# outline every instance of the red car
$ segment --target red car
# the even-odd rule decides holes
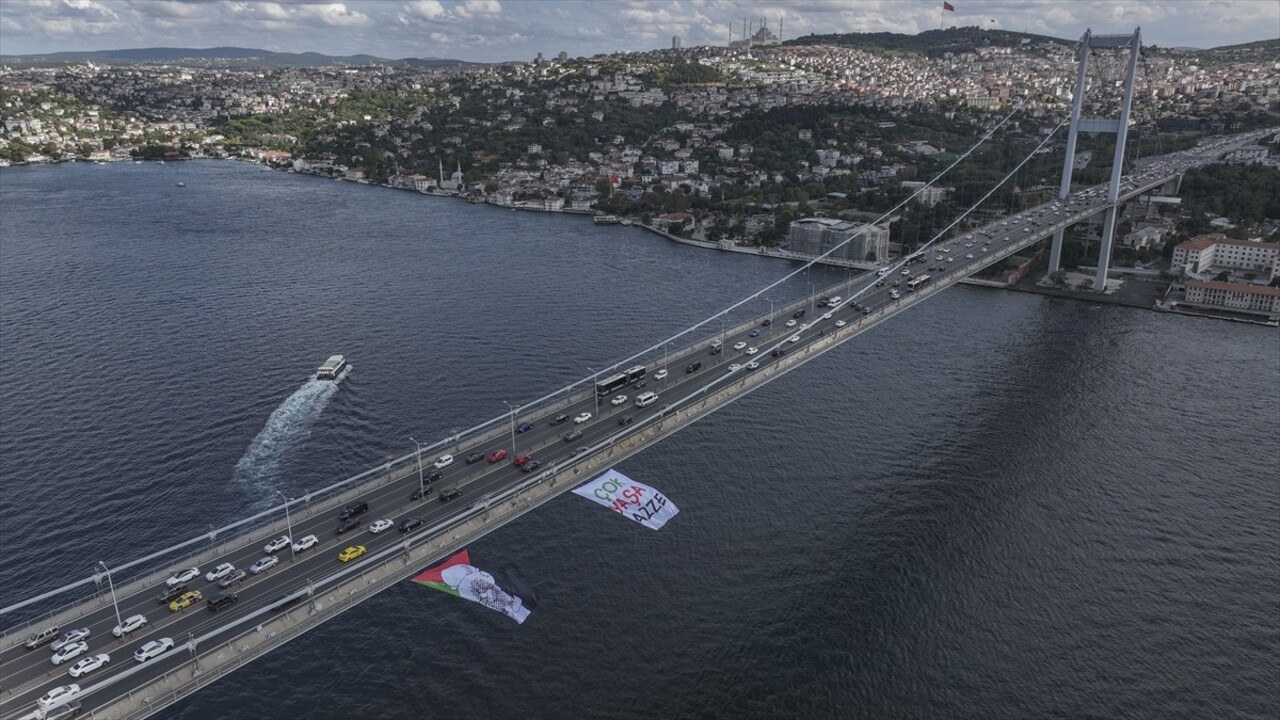
[[[488,463],[494,463],[499,462],[507,457],[508,453],[505,449],[498,448],[491,451],[487,457]]]
[[[533,459],[531,455],[525,454],[527,455],[521,455],[516,457],[514,461],[514,465],[522,467]]]

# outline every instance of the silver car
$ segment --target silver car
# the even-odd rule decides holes
[[[50,647],[53,652],[58,652],[63,647],[68,644],[87,639],[91,634],[90,628],[79,628],[70,630],[65,633],[58,639],[53,642]]]
[[[88,651],[88,644],[83,641],[77,641],[65,645],[58,651],[54,653],[51,659],[52,664],[56,666],[82,655]]]
[[[248,574],[242,569],[235,569],[218,583],[220,588],[226,589],[237,583],[241,582]]]
[[[277,556],[271,555],[263,557],[252,565],[249,570],[250,574],[257,575],[278,564],[279,560]]]

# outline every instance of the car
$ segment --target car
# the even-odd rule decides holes
[[[719,355],[722,351],[722,346],[718,345],[712,345],[708,354],[713,355]]]
[[[442,470],[433,470],[425,474],[423,481],[424,483],[429,484],[439,480],[443,477]]]
[[[530,460],[530,461],[521,466],[521,470],[526,473],[530,473],[539,468],[543,464],[537,460]]]
[[[80,660],[71,667],[69,671],[69,675],[74,678],[78,678],[100,668],[105,666],[110,662],[110,658],[109,654],[104,653],[87,657]]]
[[[405,520],[400,524],[399,529],[400,532],[406,534],[424,525],[425,521],[419,517],[412,517]]]
[[[388,519],[379,519],[374,522],[368,527],[368,531],[372,534],[378,534],[394,526],[394,523]]]
[[[729,366],[728,371],[731,373],[741,369],[742,365],[735,363]]]
[[[626,415],[619,419],[618,424],[621,426],[625,426],[630,424],[634,422],[634,415]]]
[[[279,558],[274,555],[269,555],[261,558],[252,565],[249,569],[249,573],[253,575],[258,575],[275,566],[279,562]]]
[[[624,404],[628,401],[628,396],[624,394],[619,394],[610,401],[612,406],[619,406]]]
[[[685,370],[686,374],[690,374],[699,371],[702,367],[702,362],[695,362],[688,365]]]
[[[454,460],[453,456],[450,454],[441,455],[433,464],[434,469],[442,469],[452,464]]]
[[[794,327],[798,324],[797,320],[793,319],[789,319],[785,324],[786,327],[791,328],[789,327]]]
[[[484,453],[480,452],[474,452],[467,455],[465,459],[465,464],[473,464],[480,461],[485,459]]]
[[[760,336],[762,331],[760,329],[756,329],[749,333],[749,337],[753,337],[752,338]]]
[[[533,459],[532,454],[524,454],[516,457],[513,462],[516,466],[521,467],[523,466]]]
[[[311,548],[318,544],[318,537],[313,534],[305,536],[293,544],[292,549],[294,553],[302,552]]]
[[[268,542],[263,549],[266,554],[273,554],[291,546],[292,542],[290,537],[286,535],[274,539]]]
[[[841,328],[846,326],[847,322],[843,320],[838,320],[834,323],[837,328]]]
[[[766,327],[771,326],[772,323],[772,319],[766,319],[761,322],[761,326]]]
[[[569,415],[561,413],[554,418],[549,424],[553,426],[561,424],[569,420]]]
[[[747,346],[746,342],[742,341],[738,341],[740,342],[735,343],[733,347],[734,351],[739,351],[744,350]]]
[[[770,354],[774,357],[779,357],[783,356],[786,352],[784,348],[779,347],[774,349]]]
[[[365,501],[358,501],[347,506],[339,516],[339,520],[348,520],[363,514],[369,510],[369,504]]]
[[[355,529],[360,525],[360,521],[353,519],[349,519],[339,524],[335,531],[335,535],[339,536]]]
[[[884,287],[885,284],[883,280],[879,281],[875,284],[875,287]]]
[[[865,307],[861,310],[863,314],[870,314],[873,310],[869,307]]]
[[[81,641],[77,641],[66,644],[59,650],[53,653],[51,660],[52,664],[56,666],[75,658],[87,652],[88,648],[87,642]]]
[[[563,440],[566,442],[572,442],[582,437],[584,433],[582,430],[573,430],[562,435]]]
[[[745,351],[747,355],[755,355],[758,351],[758,347],[750,346]]]
[[[50,648],[53,652],[57,652],[64,646],[69,644],[87,639],[91,635],[91,631],[88,627],[69,630],[59,638],[53,642]]]
[[[200,571],[198,567],[194,567],[178,572],[171,576],[166,580],[166,584],[171,587],[183,584],[200,576]]]
[[[639,380],[629,385],[633,389],[642,389],[647,387],[647,382],[643,380]]]
[[[248,576],[245,570],[237,569],[227,576],[221,581],[218,584],[221,589],[226,589],[243,581]]]
[[[800,341],[801,337],[801,336],[797,334],[792,336],[787,340],[792,343],[796,343]]]
[[[903,268],[903,269],[900,274],[905,276],[909,276],[911,272],[909,268]],[[944,248],[944,252],[946,251]]]
[[[426,498],[434,492],[433,488],[429,486],[423,486],[414,490],[410,497],[411,501],[417,501]]]
[[[501,461],[507,457],[508,453],[505,449],[498,448],[491,450],[487,457],[487,461],[490,463],[496,463]]]
[[[827,312],[822,315],[821,319],[825,320],[829,320],[832,316],[832,312]]]
[[[747,363],[744,367],[750,371],[758,369],[760,367],[760,363],[756,361],[752,361]]]
[[[527,432],[534,429],[534,425],[530,422],[524,422],[517,426],[516,431],[518,433],[522,433]]]
[[[47,710],[67,703],[81,692],[80,686],[76,684],[70,684],[68,685],[55,687],[36,701],[39,708],[43,710]]]
[[[113,628],[112,633],[113,636],[119,638],[137,630],[147,624],[147,618],[141,614],[136,614],[126,618],[118,625]]]
[[[964,256],[968,259],[973,259],[975,256],[971,253],[969,253]]]
[[[56,639],[60,630],[60,626],[54,625],[45,628],[29,636],[23,646],[28,649],[33,649],[50,642]]]
[[[207,582],[215,582],[234,572],[236,568],[230,563],[221,563],[205,575]]]
[[[365,554],[367,550],[365,546],[361,545],[347,547],[339,553],[338,557],[339,561],[345,563],[358,558]]]
[[[206,601],[207,609],[211,612],[216,612],[231,606],[238,601],[238,595],[234,594],[221,594],[215,598],[211,598]]]
[[[174,640],[168,637],[150,641],[135,651],[134,658],[137,662],[141,663],[160,655],[174,647]]]
[[[654,375],[655,379],[659,380],[663,380],[668,376],[668,372],[666,368],[663,368],[656,371]]]
[[[203,594],[199,590],[187,592],[169,604],[169,608],[171,612],[178,612],[203,599]]]
[[[805,309],[801,308],[793,313],[792,317],[797,319],[803,317],[806,313]]]
[[[592,414],[587,412],[583,412],[579,414],[574,418],[574,424],[582,424],[587,422],[592,419]]]
[[[956,257],[948,257],[947,260],[948,263],[950,263],[954,262],[955,258]]]
[[[989,248],[985,246],[981,248],[981,252],[985,253],[989,252]]]
[[[167,587],[163,589],[157,599],[158,604],[166,605],[189,590],[187,585],[183,584],[175,587]]]
[[[460,497],[461,493],[460,489],[456,487],[445,490],[440,494],[440,502],[448,502],[457,498]]]

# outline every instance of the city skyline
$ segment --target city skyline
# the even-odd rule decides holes
[[[317,51],[333,55],[368,54],[383,57],[445,57],[474,62],[517,60],[566,52],[571,56],[668,48],[677,35],[684,46],[724,45],[763,24],[786,39],[804,35],[845,32],[894,32],[912,34],[940,27],[971,26],[1030,32],[1074,40],[1088,27],[1096,33],[1127,33],[1141,25],[1145,44],[1167,47],[1214,47],[1274,38],[1280,23],[1280,4],[1264,0],[1228,0],[1224,2],[1147,3],[1136,0],[1093,0],[1069,3],[1028,0],[956,0],[946,11],[940,1],[886,0],[754,3],[743,0],[629,1],[540,0],[369,0],[352,2],[225,0],[10,0],[0,5],[0,54],[22,54],[164,46],[192,47],[243,46],[282,52]]]

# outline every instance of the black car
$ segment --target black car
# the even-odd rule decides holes
[[[341,520],[347,520],[363,514],[369,510],[369,506],[367,502],[363,501],[359,501],[348,506],[344,509],[339,518]]]
[[[722,351],[722,347],[716,346],[711,346],[709,354],[712,355],[719,355]]]
[[[172,601],[180,596],[188,590],[186,583],[172,587],[167,587],[163,589],[157,599],[157,602],[162,605],[168,604]]]
[[[336,535],[341,535],[355,529],[360,526],[360,522],[354,519],[350,519],[340,523],[336,530]]]
[[[566,433],[562,436],[565,442],[571,442],[583,436],[583,431],[579,430],[574,430]]]
[[[442,478],[442,471],[438,470],[433,470],[424,476],[424,482],[428,484],[432,483]]]
[[[533,423],[529,422],[525,422],[516,427],[516,433],[523,433],[532,430],[534,427]]]
[[[761,324],[764,328],[765,327],[771,326],[773,320],[769,319],[765,319]]]
[[[569,416],[566,414],[558,414],[549,424],[553,426],[558,425],[568,420]]]
[[[228,607],[234,604],[238,601],[238,595],[234,594],[222,594],[217,597],[207,599],[207,608],[212,612],[218,611]]]
[[[630,387],[633,389],[641,389],[647,387],[647,382],[642,380],[632,383]]]
[[[805,309],[801,308],[793,313],[792,317],[797,319],[803,317],[806,313]]]
[[[441,502],[447,502],[460,497],[461,491],[455,487],[446,490],[441,493],[439,497]]]
[[[413,491],[410,499],[415,501],[423,499],[429,496],[434,490],[430,487],[421,488],[421,487]]]
[[[465,458],[466,464],[472,464],[480,461],[485,458],[485,454],[481,452],[474,452],[470,454]]]
[[[634,420],[634,416],[628,415],[619,419],[619,426],[625,426],[631,424]]]
[[[686,374],[690,374],[697,371],[701,369],[703,363],[699,362],[695,362],[688,365],[685,370]]]
[[[537,460],[530,460],[524,464],[521,468],[525,473],[530,473],[532,472],[541,466],[541,462]]]
[[[408,533],[420,527],[424,524],[424,520],[419,517],[412,517],[401,523],[399,527],[400,532],[404,533]]]

